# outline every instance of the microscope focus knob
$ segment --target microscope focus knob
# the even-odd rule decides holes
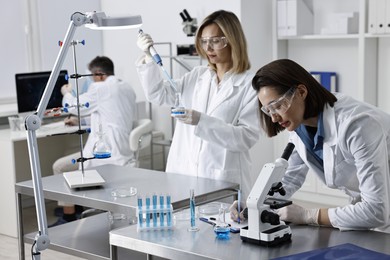
[[[264,223],[268,223],[272,225],[279,225],[280,223],[279,215],[275,213],[265,210],[261,213],[261,221]]]

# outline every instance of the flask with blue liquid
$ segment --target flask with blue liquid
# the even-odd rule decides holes
[[[107,141],[105,137],[104,133],[102,129],[102,124],[99,124],[99,131],[95,133],[98,135],[98,140],[94,145],[93,150],[93,154],[95,158],[100,159],[110,158],[111,156],[111,147]]]

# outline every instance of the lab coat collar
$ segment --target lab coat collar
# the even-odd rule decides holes
[[[229,78],[223,80],[225,80],[226,81],[222,83],[223,85],[214,99],[213,102],[210,103],[210,107],[208,109],[208,114],[212,114],[215,109],[221,104],[235,93],[237,93],[239,87],[244,87],[243,83],[247,74],[246,73],[236,74],[232,74],[231,72],[227,72],[224,77],[228,77]],[[213,73],[210,73],[210,81],[212,78],[213,74],[215,74],[215,72],[211,72]],[[215,90],[211,90],[209,91],[213,91]]]
[[[335,162],[335,151],[338,138],[338,134],[337,130],[335,110],[336,102],[332,108],[327,104],[323,112],[324,134],[323,155],[324,165],[325,180],[328,187],[334,187],[334,178],[335,170],[334,172]]]
[[[337,142],[338,136],[336,122],[335,110],[336,102],[333,107],[328,106],[327,104],[323,112],[324,135],[324,143],[328,143],[326,144],[330,146],[335,146]]]
[[[193,109],[203,113],[206,113],[208,99],[210,86],[211,79],[212,77],[211,70],[207,70],[206,72],[199,76],[198,80],[196,84],[196,87],[194,91],[193,100],[192,105],[193,103]]]

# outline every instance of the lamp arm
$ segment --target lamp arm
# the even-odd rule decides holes
[[[39,118],[42,119],[46,109],[57,80],[63,63],[72,40],[77,27],[89,22],[88,21],[86,15],[78,12],[77,12],[72,15],[71,20],[65,38],[61,47],[53,68],[41,99],[36,112]]]
[[[77,27],[89,22],[86,16],[81,13],[73,13],[66,35],[50,76],[39,104],[37,111],[33,114],[25,118],[25,127],[27,131],[27,136],[28,148],[34,193],[37,217],[39,231],[35,237],[34,246],[33,259],[40,259],[40,251],[47,249],[50,243],[48,232],[46,212],[43,193],[42,179],[36,133],[36,130],[40,129],[42,119],[52,93],[67,52]]]

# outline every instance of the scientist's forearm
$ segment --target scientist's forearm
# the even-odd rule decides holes
[[[326,208],[321,208],[319,211],[318,220],[318,224],[322,226],[332,226],[330,220],[329,221],[328,209]]]

